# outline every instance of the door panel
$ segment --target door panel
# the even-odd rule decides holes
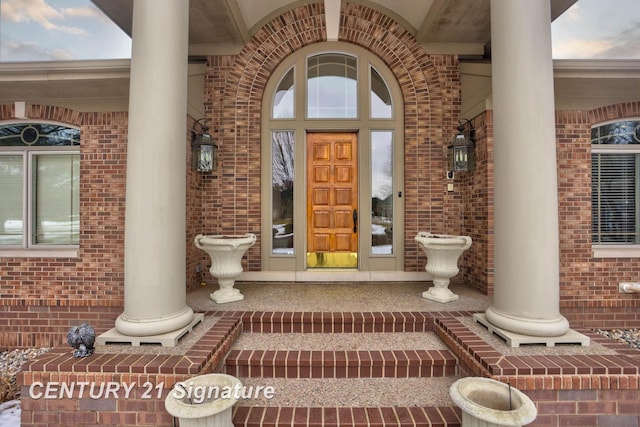
[[[357,215],[358,204],[357,159],[357,135],[353,133],[309,133],[307,137],[308,150],[307,179],[307,263],[308,267],[357,267],[358,238]]]

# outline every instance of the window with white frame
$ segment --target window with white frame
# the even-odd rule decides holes
[[[60,124],[50,123],[10,123],[0,125],[0,249],[9,249],[16,248],[27,249],[68,246],[77,246],[79,242],[79,198],[80,130]]]
[[[592,244],[597,245],[640,245],[640,120],[624,120],[592,127]]]

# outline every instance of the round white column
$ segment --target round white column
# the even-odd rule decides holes
[[[189,2],[182,0],[134,0],[126,181],[125,246],[125,296],[124,311],[116,321],[116,330],[122,334],[132,336],[149,336],[175,331],[189,324],[194,316],[192,309],[186,305],[186,275],[185,270],[186,248],[186,129],[188,37],[188,18]]]
[[[495,210],[494,225],[495,271],[494,305],[486,311],[486,318],[494,326],[520,334],[541,337],[559,336],[568,331],[569,323],[559,312],[559,246],[555,117],[551,39],[550,5],[548,0],[491,0],[492,79],[493,87]]]

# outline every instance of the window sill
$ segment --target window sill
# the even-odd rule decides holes
[[[594,258],[640,258],[640,246],[633,246],[611,245],[593,245],[592,248],[592,253]]]
[[[6,250],[0,250],[0,258],[78,258],[78,249],[46,249],[26,250],[22,249]]]

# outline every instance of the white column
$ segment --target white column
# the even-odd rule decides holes
[[[122,334],[132,336],[150,336],[174,331],[188,325],[194,316],[192,309],[186,305],[186,211],[186,135],[188,20],[189,1],[180,0],[134,0],[126,182],[125,245],[125,309],[116,322],[116,330]]]
[[[562,335],[568,330],[569,324],[559,311],[559,244],[555,123],[550,11],[549,0],[491,0],[492,81],[493,87],[495,209],[495,270],[494,305],[486,311],[486,319],[497,327],[516,333],[538,337],[552,337]]]

